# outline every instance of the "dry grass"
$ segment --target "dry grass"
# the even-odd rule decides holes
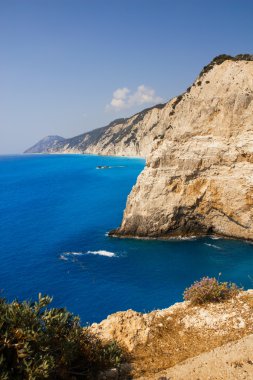
[[[201,308],[203,312],[216,312],[221,313],[224,311],[236,312],[240,318],[242,315],[245,322],[244,328],[234,328],[234,319],[228,320],[226,325],[226,329],[221,331],[217,330],[212,327],[199,328],[194,325],[185,328],[184,318],[186,314],[190,317],[197,318],[196,308],[189,305],[186,309],[175,312],[170,316],[158,317],[150,333],[150,337],[146,345],[140,345],[132,352],[133,362],[133,378],[144,377],[171,367],[183,361],[220,346],[229,342],[235,341],[253,332],[253,326],[251,317],[253,308],[253,295],[246,295],[233,301],[226,301],[218,305],[212,305],[208,304]]]

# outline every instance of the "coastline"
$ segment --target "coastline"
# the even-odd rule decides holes
[[[76,156],[74,155],[87,156],[91,156],[106,157],[115,158],[134,159],[140,159],[146,161],[146,158],[141,156],[129,156],[113,155],[109,155],[101,154],[97,153],[97,154],[92,153],[70,152],[55,152],[49,153],[51,152],[41,153],[28,153],[22,152],[24,153],[16,154],[17,155],[23,155],[30,156],[39,155],[43,156],[47,155],[50,156],[57,155],[55,156],[64,155],[71,155]]]
[[[107,236],[112,238],[125,239],[129,239],[159,241],[188,241],[200,239],[205,238],[210,238],[214,240],[224,239],[229,240],[233,240],[247,242],[245,243],[253,244],[253,239],[225,235],[219,234],[203,234],[199,233],[178,235],[180,234],[173,234],[162,236],[142,236],[126,234],[117,233],[117,229],[113,229],[107,233]]]

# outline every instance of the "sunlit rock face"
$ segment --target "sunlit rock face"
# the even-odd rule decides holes
[[[144,110],[128,118],[115,120],[106,126],[83,134],[72,138],[52,142],[50,137],[45,138],[26,151],[26,153],[80,153],[119,156],[127,156],[146,157],[150,154],[154,140],[161,134],[163,134],[167,124],[167,119],[166,104],[159,104]]]
[[[170,101],[160,112],[159,121],[156,127],[156,136],[151,152],[147,156],[147,164],[128,198],[121,227],[111,233],[118,236],[151,237],[168,237],[189,235],[214,234],[239,238],[253,239],[253,97],[253,64],[252,56],[247,59],[228,59],[209,65],[190,88],[182,96]]]

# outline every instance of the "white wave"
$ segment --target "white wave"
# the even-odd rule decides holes
[[[218,240],[221,238],[219,237],[214,235],[209,237],[213,240]]]
[[[193,235],[191,236],[178,236],[174,238],[171,238],[171,240],[176,240],[176,241],[178,240],[183,241],[187,241],[196,240],[197,237]]]
[[[59,259],[66,261],[70,259],[71,257],[87,255],[88,254],[104,256],[109,257],[114,257],[116,256],[115,253],[104,250],[100,250],[96,251],[88,251],[84,253],[85,252],[65,252],[59,256]],[[73,259],[74,261],[74,258]]]
[[[88,251],[87,254],[99,255],[109,257],[115,257],[115,253],[104,250],[100,250],[96,251]]]
[[[59,258],[62,260],[63,260],[67,261],[68,259],[63,253],[62,256],[61,254]]]
[[[66,252],[62,255],[69,256],[73,256],[71,255],[76,256],[80,256],[84,254],[81,252]]]
[[[71,256],[80,256],[84,254],[81,252],[65,252],[59,256],[59,259],[66,261],[68,261],[69,260]]]
[[[208,243],[204,243],[205,245],[219,250],[222,250],[222,248],[216,245]]]

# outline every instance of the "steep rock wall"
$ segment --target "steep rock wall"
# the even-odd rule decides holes
[[[110,234],[118,236],[151,237],[169,237],[187,235],[195,235],[211,233],[225,236],[253,239],[253,89],[253,61],[230,60],[211,66],[203,72],[193,85],[186,93],[170,102],[164,109],[159,122],[163,123],[164,136],[157,138],[153,145],[153,149],[147,158],[147,164],[128,198],[127,205],[120,228]]]

